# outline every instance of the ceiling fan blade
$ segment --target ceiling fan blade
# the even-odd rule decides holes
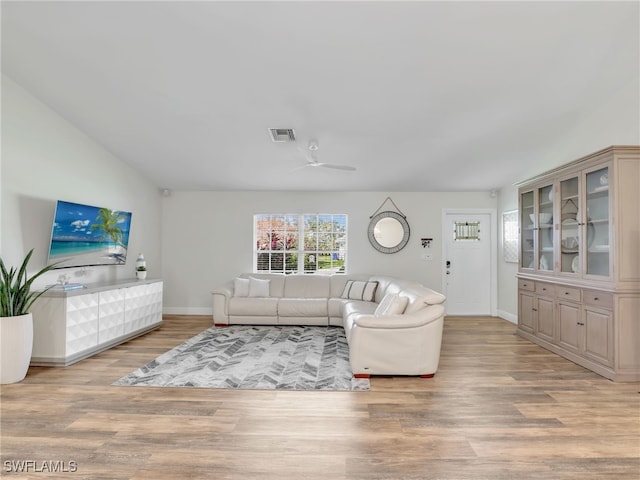
[[[294,172],[302,170],[312,165],[310,164],[303,164],[305,165],[301,165],[292,169],[291,172]]]
[[[297,147],[297,148],[304,156],[307,161],[306,165],[301,166],[297,168],[293,171],[308,167],[320,167],[340,170],[347,171],[355,171],[357,168],[347,165],[340,165],[324,163],[318,161],[317,154],[318,146],[316,141],[310,141],[309,148],[306,150],[301,149],[303,148]]]
[[[325,168],[337,169],[347,171],[355,171],[356,169],[355,167],[347,165],[338,165],[323,163],[317,163],[317,166]]]

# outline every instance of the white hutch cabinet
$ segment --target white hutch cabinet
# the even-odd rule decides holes
[[[608,148],[519,184],[520,246],[518,282],[518,334],[599,374],[616,381],[640,381],[640,146]]]
[[[161,280],[129,280],[121,282],[89,285],[84,289],[65,291],[49,290],[36,301],[31,309],[34,321],[34,340],[31,365],[56,366],[66,366],[83,359],[159,327],[162,323],[162,304],[163,284]]]

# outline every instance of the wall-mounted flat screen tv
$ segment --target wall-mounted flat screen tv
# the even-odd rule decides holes
[[[63,201],[58,201],[54,217],[49,254],[49,264],[58,262],[57,268],[77,267],[103,265],[121,265],[126,263],[130,228],[132,213]]]

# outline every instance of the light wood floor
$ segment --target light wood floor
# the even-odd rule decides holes
[[[439,372],[432,378],[373,378],[371,392],[290,392],[172,388],[114,387],[111,383],[209,326],[211,317],[166,316],[163,328],[67,368],[32,367],[23,383],[1,386],[1,475],[14,478],[179,479],[379,479],[640,479],[640,383],[612,383],[513,334],[516,328],[504,320],[486,317],[447,317]],[[32,461],[30,473],[13,473],[19,461]],[[59,468],[78,470],[50,475],[34,471]]]

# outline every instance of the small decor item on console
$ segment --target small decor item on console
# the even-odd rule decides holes
[[[146,267],[146,261],[144,257],[143,253],[139,253],[139,254],[136,260],[136,268],[141,267]]]
[[[147,273],[146,262],[143,254],[141,253],[140,253],[137,258],[136,263],[136,275],[139,280],[143,280],[146,279]]]

